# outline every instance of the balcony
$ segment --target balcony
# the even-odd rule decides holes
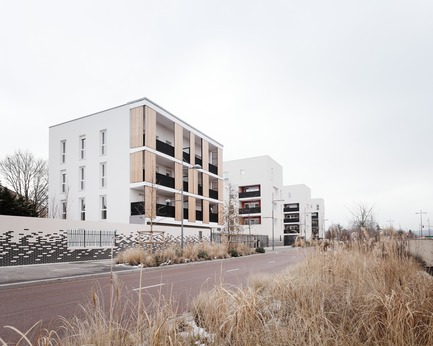
[[[214,199],[218,199],[218,191],[210,189],[209,190],[209,197]]]
[[[285,206],[284,208],[284,212],[299,212],[299,205],[298,205],[294,207]]]
[[[260,195],[261,195],[259,190],[255,191],[245,192],[240,192],[239,195],[239,199],[255,197],[260,197]]]
[[[156,173],[156,184],[161,185],[172,188],[176,187],[175,186],[175,182],[174,178],[158,173]]]
[[[190,163],[190,154],[186,152],[183,152],[183,161],[187,163]]]
[[[156,150],[163,153],[168,155],[172,157],[174,157],[174,147],[170,145],[159,140],[156,140]]]
[[[243,208],[239,209],[239,214],[254,214],[261,213],[261,207],[254,207],[252,208]]]
[[[175,208],[174,206],[159,204],[157,204],[156,207],[156,215],[158,216],[175,218]]]
[[[144,202],[140,201],[142,202],[132,202],[130,206],[131,208],[131,216],[138,215],[144,215]]]
[[[203,212],[199,210],[196,210],[196,220],[199,221],[203,221]]]
[[[295,217],[297,218],[284,218],[284,223],[290,223],[299,222],[299,217]]]
[[[210,222],[213,222],[218,223],[218,213],[210,213]]]
[[[195,156],[195,164],[198,165],[202,166],[202,158],[198,156]]]
[[[198,194],[202,196],[203,196],[203,188],[200,184],[198,187]]]
[[[209,163],[209,172],[210,172],[214,174],[218,174],[218,167]]]

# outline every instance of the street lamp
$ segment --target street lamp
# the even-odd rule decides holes
[[[274,205],[277,203],[275,202],[280,202],[284,201],[283,199],[275,200],[273,198],[272,203],[272,250],[274,250],[274,219]]]
[[[196,164],[191,167],[189,167],[182,165],[182,173],[181,192],[181,251],[183,254],[184,242],[184,194],[184,190],[183,171],[185,168],[188,172],[188,170],[193,169],[197,170],[202,168],[200,165]]]

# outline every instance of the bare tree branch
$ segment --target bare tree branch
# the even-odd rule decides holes
[[[47,161],[42,159],[36,159],[34,155],[28,151],[17,150],[14,154],[8,155],[0,161],[0,172],[4,179],[4,180],[11,189],[24,198],[26,202],[33,203],[36,207],[39,217],[45,217],[47,212],[48,184],[48,168]]]

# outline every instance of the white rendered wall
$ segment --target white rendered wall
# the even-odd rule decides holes
[[[278,163],[268,156],[261,156],[224,162],[224,178],[237,188],[240,186],[257,185],[261,185],[261,225],[251,225],[251,233],[258,234],[268,235],[271,243],[272,241],[272,201],[282,199],[282,168]],[[282,207],[282,202],[275,202],[274,211],[274,229],[275,241],[279,241],[283,234]],[[247,231],[248,226],[245,226],[244,232]]]
[[[299,212],[300,235],[305,237],[307,239],[311,239],[311,210],[312,206],[311,195],[311,191],[309,187],[304,184],[299,184],[295,185],[289,185],[283,187],[283,198],[285,204],[294,203],[299,203]]]
[[[319,228],[319,236],[320,238],[324,238],[325,228],[325,206],[324,199],[320,198],[314,198],[311,200],[312,206],[313,204],[312,211],[314,212],[318,212]]]
[[[68,204],[67,219],[80,220],[79,205],[79,198],[85,197],[86,207],[86,221],[101,221],[100,204],[100,195],[107,195],[107,222],[129,222],[130,207],[129,200],[129,183],[130,179],[129,156],[130,137],[129,133],[130,119],[129,106],[125,105],[88,116],[50,127],[49,134],[50,138],[49,143],[49,207],[51,215],[57,209],[61,210],[60,201],[66,199]],[[103,161],[107,163],[107,186],[102,189],[100,185],[100,165]],[[69,191],[68,195],[60,193],[61,184],[60,175],[62,170],[66,170]],[[100,130],[106,130],[107,138],[106,149],[108,153],[104,156],[100,154]],[[83,134],[86,138],[86,157],[83,161],[79,157],[79,139]],[[85,167],[86,172],[85,183],[85,191],[80,191],[79,184],[79,169],[81,165]],[[61,140],[66,140],[66,163],[62,164],[60,160]],[[59,213],[55,216],[60,217]]]

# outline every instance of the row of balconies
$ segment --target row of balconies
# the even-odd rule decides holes
[[[261,213],[261,207],[254,207],[252,208],[240,208],[239,210],[239,214],[254,214]]]
[[[161,217],[166,217],[175,218],[175,207],[173,206],[161,204],[156,204],[156,216]],[[131,202],[131,216],[137,216],[145,214],[144,207],[144,202]],[[210,222],[218,222],[218,213],[212,213],[210,210],[209,215]],[[196,220],[203,221],[203,211],[196,210]],[[188,208],[183,208],[183,215],[184,219],[188,219],[189,213]]]
[[[239,199],[255,197],[260,197],[261,195],[260,191],[251,191],[249,192],[239,192]]]
[[[176,156],[175,155],[175,150],[174,146],[164,142],[157,139],[156,142],[156,150],[172,157]],[[202,167],[210,172],[217,175],[218,173],[218,167],[210,163],[209,162],[208,167]],[[189,153],[185,152],[183,152],[183,158],[184,162],[191,163],[191,158]],[[195,164],[202,166],[202,158],[196,154],[195,159]],[[143,133],[143,143],[145,143],[145,136]]]

